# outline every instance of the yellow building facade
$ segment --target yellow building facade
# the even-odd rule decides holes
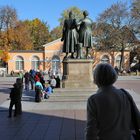
[[[47,71],[51,71],[53,74],[62,73],[63,71],[63,64],[62,62],[65,54],[62,52],[63,42],[62,43],[60,39],[58,39],[54,41],[43,45],[43,51],[24,50],[12,51],[9,52],[10,58],[8,62],[8,72],[10,75],[11,71],[17,72],[22,71],[28,71],[31,69],[39,70],[49,72]],[[94,59],[93,67],[97,64],[101,62],[106,62],[112,64],[112,66],[119,66],[120,58],[121,55],[120,52],[115,52],[111,51],[109,52],[95,51],[93,50],[92,58]],[[128,69],[129,68],[129,64],[130,54],[129,50],[126,50],[124,53],[124,69]]]

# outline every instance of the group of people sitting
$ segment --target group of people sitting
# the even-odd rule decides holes
[[[59,88],[60,86],[60,79],[57,75],[57,77],[53,75],[47,80],[44,79],[44,75],[42,73],[31,69],[29,72],[25,72],[24,76],[23,74],[23,79],[25,80],[23,80],[25,83],[25,89],[28,93],[29,89],[31,83],[31,90],[35,90],[35,100],[36,102],[40,102],[42,100],[40,99],[45,99],[49,98],[49,96],[53,91],[54,88]]]
[[[16,79],[16,81],[11,89],[10,95],[10,99],[9,112],[9,116],[7,117],[11,118],[12,116],[12,110],[13,106],[15,106],[15,110],[14,115],[15,117],[19,115],[21,115],[22,111],[21,101],[23,89],[24,85],[25,87],[25,91],[29,91],[29,84],[31,81],[31,90],[34,90],[35,92],[35,102],[40,102],[44,99],[48,99],[53,92],[54,92],[54,88],[59,87],[60,87],[60,79],[58,79],[54,76],[50,77],[50,79],[46,81],[45,80],[43,74],[40,73],[42,72],[35,72],[34,70],[30,70],[30,72],[27,72],[22,76]]]
[[[30,73],[31,77],[32,77],[30,81],[31,81],[31,88],[35,90],[35,102],[39,102],[43,99],[48,99],[51,93],[53,93],[53,89],[55,88],[57,83],[55,79],[55,76],[50,77],[50,79],[46,81],[45,80],[43,76],[40,72],[36,72],[33,76],[33,72],[31,70]],[[25,74],[25,90],[26,88],[26,72]]]
[[[38,80],[35,84],[35,102],[39,102],[43,100],[44,99],[48,99],[51,94],[53,93],[53,89],[50,85],[49,83],[46,83],[44,87],[42,85],[40,81]]]

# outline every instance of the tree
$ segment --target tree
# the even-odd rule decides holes
[[[130,55],[130,64],[138,62],[140,62],[140,44],[139,42],[139,46],[136,46],[132,48]]]
[[[132,4],[131,13],[131,26],[135,34],[139,39],[140,37],[140,1],[138,0],[133,0]]]
[[[61,13],[61,17],[59,19],[60,25],[56,27],[53,29],[52,30],[50,33],[51,35],[51,40],[54,40],[62,37],[62,30],[64,22],[64,20],[68,18],[69,17],[69,13],[71,10],[74,14],[74,19],[75,17],[78,22],[81,18],[83,18],[82,12],[79,8],[75,7],[71,7],[65,10]]]
[[[10,35],[11,39],[10,37],[11,43],[11,47],[12,45],[11,49],[14,50],[31,50],[33,49],[33,45],[32,40],[30,34],[29,27],[25,22],[19,21],[14,28],[11,28],[10,33],[11,37]]]
[[[55,40],[62,37],[62,26],[58,26],[54,28],[50,33],[51,36],[51,40]]]
[[[0,8],[0,31],[5,30],[6,31],[10,28],[15,26],[17,19],[17,14],[16,9],[9,6],[4,6]]]
[[[19,49],[24,50],[31,49],[40,50],[42,49],[42,45],[50,41],[51,39],[49,31],[49,26],[45,23],[39,20],[40,19],[35,19],[31,21],[27,20],[23,21],[18,21],[17,17],[17,13],[15,9],[11,7],[7,6],[3,6],[5,7],[0,7],[0,49],[10,50],[12,49],[21,50]]]
[[[17,21],[17,13],[15,9],[16,8],[13,8],[9,6],[2,6],[4,7],[0,7],[0,48],[3,52],[1,58],[1,59],[4,63],[6,67],[7,65],[7,61],[8,63],[9,57],[10,57],[8,53],[11,48],[10,32],[11,28],[15,26]]]
[[[7,67],[8,60],[10,59],[10,55],[9,55],[8,51],[4,50],[0,50],[0,66],[5,67]]]
[[[17,19],[17,13],[15,9],[16,8],[13,8],[9,6],[2,6],[4,7],[0,7],[0,40],[1,38],[0,43],[3,43],[1,44],[0,45],[4,46],[2,47],[7,47],[4,49],[10,49],[8,48],[10,44],[10,37],[9,30],[16,25]]]
[[[103,34],[107,35],[106,36],[105,40],[106,39],[105,43],[108,42],[108,39],[111,39],[109,42],[109,44],[113,45],[111,46],[116,48],[115,49],[120,51],[121,52],[120,69],[121,70],[123,66],[123,64],[124,52],[125,48],[131,47],[131,44],[135,38],[135,37],[129,25],[130,21],[129,20],[129,12],[127,8],[126,3],[119,2],[115,4],[114,4],[109,8],[102,13],[99,17],[98,20],[98,24],[102,24],[101,23],[105,25],[110,26],[109,28],[105,28],[105,32],[108,32]],[[105,44],[104,46],[106,46]]]
[[[69,12],[72,11],[73,12],[76,19],[79,20],[82,18],[83,18],[82,10],[81,10],[78,8],[74,6],[75,7],[71,7],[63,11],[60,18],[59,17],[60,26],[62,26],[64,22],[64,20],[68,18],[69,16]]]
[[[2,58],[1,58],[6,64],[10,58],[9,53],[5,51],[3,51]]]
[[[30,35],[32,39],[33,45],[33,49],[36,50],[42,50],[42,45],[46,43],[50,42],[51,38],[49,31],[49,26],[47,25],[48,24],[41,21],[37,18],[31,21],[28,20],[24,21],[29,27]]]
[[[113,35],[113,28],[110,24],[104,23],[97,23],[95,28],[93,32],[94,36],[96,39],[96,50],[100,50],[104,51],[113,50],[111,49],[116,50],[117,50],[116,46],[115,45],[115,41],[116,37],[114,33]]]

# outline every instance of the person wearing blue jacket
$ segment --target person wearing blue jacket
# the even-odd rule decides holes
[[[44,98],[46,99],[50,98],[49,97],[53,92],[53,90],[51,86],[49,85],[51,84],[48,84],[44,91],[45,91],[45,93]]]

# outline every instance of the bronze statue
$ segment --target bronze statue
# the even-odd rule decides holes
[[[79,43],[82,44],[83,48],[86,48],[86,58],[88,58],[89,49],[91,48],[93,43],[92,38],[92,24],[93,24],[92,20],[88,17],[88,13],[87,11],[83,11],[84,18],[79,21],[78,25],[80,26],[79,29],[78,34],[79,32]],[[79,48],[81,48],[80,46]]]
[[[63,46],[63,52],[67,54],[66,55],[64,58],[67,58],[69,53],[71,53],[71,58],[74,58],[74,54],[76,51],[76,46],[77,42],[78,34],[76,30],[77,28],[76,19],[73,18],[73,14],[71,10],[69,13],[69,18],[67,19],[65,19],[63,28],[63,32],[62,36],[61,41],[64,41]]]

